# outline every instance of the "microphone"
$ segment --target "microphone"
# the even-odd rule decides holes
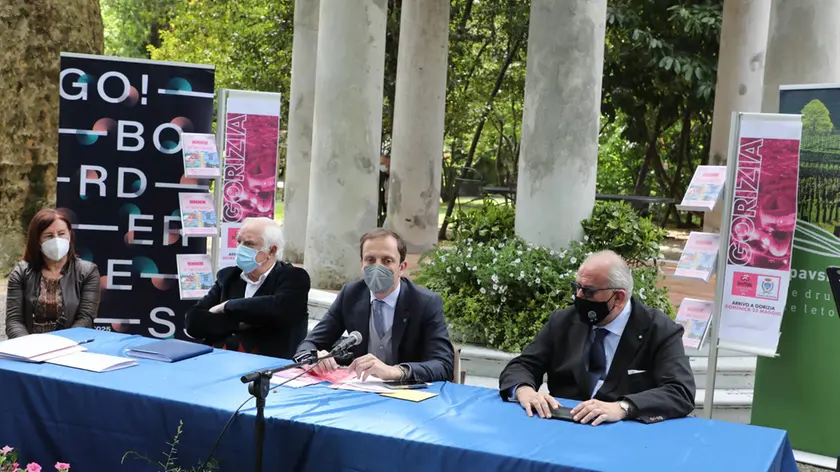
[[[358,345],[362,342],[362,338],[361,334],[357,331],[353,331],[344,339],[334,346],[330,352],[331,355],[343,353],[347,351],[351,347]]]

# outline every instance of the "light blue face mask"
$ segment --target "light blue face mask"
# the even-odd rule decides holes
[[[252,272],[258,268],[261,264],[256,261],[256,256],[260,251],[240,244],[237,248],[236,253],[236,264],[245,274]]]
[[[364,268],[364,280],[369,289],[374,293],[381,293],[386,291],[392,287],[395,283],[393,271],[385,266],[379,265],[371,265]]]

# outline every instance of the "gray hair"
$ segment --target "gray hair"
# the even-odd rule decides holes
[[[267,251],[273,246],[277,246],[276,259],[278,261],[282,261],[285,241],[284,240],[284,233],[282,227],[279,225],[272,219],[265,217],[248,217],[243,221],[243,225],[252,222],[263,224],[262,238],[264,243],[263,250]]]
[[[633,274],[626,262],[623,258],[613,251],[609,250],[604,250],[589,255],[584,261],[582,265],[586,265],[591,262],[595,262],[608,266],[608,271],[606,277],[610,288],[619,289],[626,291],[628,295],[632,295],[634,286]]]

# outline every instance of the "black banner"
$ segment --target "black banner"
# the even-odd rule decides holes
[[[209,182],[184,179],[180,132],[211,133],[213,119],[214,67],[62,53],[61,57],[57,207],[69,210],[76,238],[76,250],[80,257],[98,264],[101,277],[101,301],[95,328],[161,338],[186,338],[183,326],[184,313],[193,302],[180,300],[177,279],[176,255],[180,253],[205,253],[205,238],[184,238],[180,235],[179,192],[207,191]]]

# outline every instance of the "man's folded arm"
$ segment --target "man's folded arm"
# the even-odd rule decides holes
[[[205,296],[194,305],[187,310],[185,321],[185,325],[187,333],[194,338],[209,342],[224,339],[238,324],[226,318],[223,314],[218,314],[210,313],[209,309],[219,304],[222,292],[221,283],[217,280]]]
[[[305,270],[292,267],[288,272],[280,284],[275,287],[274,294],[255,296],[249,298],[233,299],[226,302],[224,310],[224,316],[234,319],[237,323],[243,323],[250,326],[277,329],[281,329],[307,316],[308,295],[310,288],[310,279],[308,274]]]

